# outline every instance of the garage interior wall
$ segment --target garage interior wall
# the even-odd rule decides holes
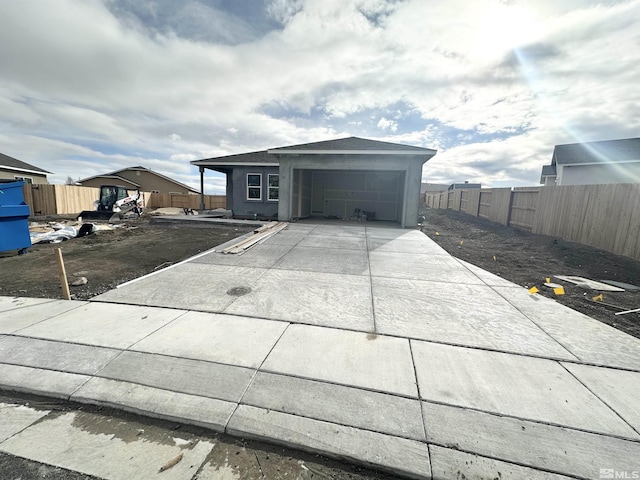
[[[312,170],[294,169],[292,198],[293,202],[293,211],[298,213],[298,217],[317,216],[345,218],[354,217],[356,208],[375,214],[375,220],[400,222],[402,214],[404,172],[398,171],[362,171]]]
[[[295,169],[293,175],[292,202],[293,218],[307,218],[311,216],[312,185],[311,180],[312,174],[310,170]]]

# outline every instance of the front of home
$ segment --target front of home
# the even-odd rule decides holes
[[[417,222],[422,171],[423,164],[435,155],[436,151],[431,149],[352,137],[341,139],[290,146],[242,154],[192,161],[192,165],[199,166],[202,184],[205,170],[209,169],[226,174],[227,207],[238,217],[269,217],[285,221],[313,217],[336,219],[362,219],[395,222],[406,228],[415,226]]]
[[[544,185],[576,185],[626,183],[640,183],[640,138],[631,138],[627,139],[613,140],[561,145],[556,145],[553,152],[551,164],[542,167],[540,183]]]

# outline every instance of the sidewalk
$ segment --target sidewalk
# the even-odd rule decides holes
[[[419,231],[357,226],[294,224],[239,257],[212,251],[84,302],[0,297],[0,388],[34,393],[117,408],[335,456],[414,478],[500,477],[505,478],[599,478],[601,468],[625,472],[640,471],[640,341],[617,330],[452,257]],[[20,432],[0,443],[0,451],[33,458]]]

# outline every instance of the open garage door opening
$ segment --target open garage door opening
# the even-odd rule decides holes
[[[405,175],[404,171],[329,170],[307,169],[294,169],[293,175],[292,204],[295,218],[307,218],[311,217],[331,219],[370,221],[386,221],[400,223],[403,215]]]

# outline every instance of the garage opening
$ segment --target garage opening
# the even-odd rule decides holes
[[[359,219],[400,222],[403,214],[403,204],[405,177],[405,171],[329,170],[307,169],[294,169],[292,198],[293,216],[297,218],[319,217],[330,219]]]

